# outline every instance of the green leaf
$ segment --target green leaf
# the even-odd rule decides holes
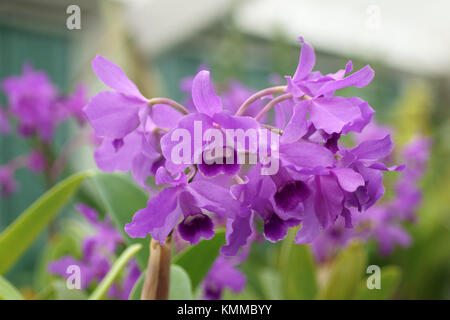
[[[142,249],[142,246],[139,244],[134,244],[126,249],[119,257],[113,265],[108,273],[94,291],[89,298],[89,300],[99,300],[103,298],[117,277],[128,262],[138,251]]]
[[[329,272],[326,278],[326,281],[324,286],[319,294],[319,299],[352,299],[359,286],[366,267],[366,255],[364,247],[360,243],[354,242],[338,255],[328,271]]]
[[[136,257],[137,262],[142,270],[146,267],[148,261],[150,237],[133,239],[126,234],[124,230],[125,224],[131,221],[134,214],[139,210],[147,206],[148,197],[146,192],[135,184],[128,178],[123,175],[115,174],[98,173],[94,176],[93,180],[98,189],[98,191],[106,209],[111,216],[114,224],[122,233],[125,238],[128,245],[139,243],[143,246],[144,250],[141,250]]]
[[[190,279],[186,271],[181,267],[177,265],[171,265],[170,275],[170,279],[169,300],[192,300],[192,287]]]
[[[169,299],[174,300],[192,300],[192,289],[191,282],[188,275],[185,270],[181,267],[176,265],[171,265],[170,278]],[[138,279],[130,293],[129,300],[140,300],[141,293],[143,285],[145,278],[145,273],[143,273],[139,279]]]
[[[188,274],[192,283],[194,291],[204,278],[212,266],[219,254],[220,249],[225,243],[225,230],[217,230],[215,236],[210,240],[202,240],[196,246],[191,246],[173,259],[173,263],[182,267]]]
[[[67,288],[67,285],[65,281],[59,280],[55,280],[52,285],[52,292],[47,294],[51,294],[50,300],[85,300],[89,299],[85,291],[78,289],[71,289]],[[46,298],[41,296],[40,299]]]
[[[48,191],[36,201],[26,210],[9,226],[0,235],[0,274],[4,274],[17,260],[34,241],[46,226],[51,222],[54,217],[71,198],[82,182],[93,174],[90,172],[85,172],[72,175],[55,186]]]
[[[278,300],[282,299],[280,275],[273,269],[266,268],[261,270],[259,274],[259,278],[264,295],[265,299],[272,300]]]
[[[145,273],[144,271],[136,282],[131,291],[129,296],[129,300],[140,300],[141,293],[143,285],[145,278]]]
[[[395,266],[387,266],[381,269],[380,281],[381,287],[380,289],[369,289],[367,285],[367,278],[361,282],[360,286],[355,296],[355,299],[362,300],[386,300],[391,298],[397,289],[401,279],[401,269]]]
[[[0,300],[23,300],[23,298],[19,291],[10,283],[4,278],[0,275]]]
[[[280,259],[279,270],[281,277],[281,281],[283,296],[284,299],[315,299],[318,290],[317,286],[316,273],[314,261],[308,245],[296,245],[294,242],[295,230],[290,230],[288,235],[282,244]]]
[[[243,291],[239,292],[240,293],[235,293],[228,289],[225,289],[224,291],[222,300],[261,300],[261,296],[257,294],[253,288],[247,283]]]

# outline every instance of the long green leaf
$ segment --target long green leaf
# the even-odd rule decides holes
[[[126,249],[120,256],[113,265],[108,273],[94,291],[89,298],[89,300],[99,300],[103,298],[115,280],[127,263],[138,251],[142,249],[142,246],[139,244],[134,244]]]
[[[86,292],[82,290],[78,289],[69,289],[67,286],[66,282],[61,280],[57,280],[52,282],[52,290],[51,295],[48,300],[87,300],[88,296]],[[40,298],[46,298],[44,297],[46,296],[42,297]]]
[[[367,279],[361,282],[360,286],[355,296],[355,299],[362,300],[386,300],[392,298],[392,297],[399,285],[401,277],[401,269],[395,266],[386,266],[381,269],[380,281],[381,287],[380,289],[369,289],[367,285]]]
[[[19,291],[10,283],[4,278],[0,275],[0,300],[23,300],[23,298]]]
[[[59,183],[48,191],[35,202],[26,210],[7,228],[0,235],[0,274],[4,274],[17,260],[24,252],[35,240],[41,232],[61,209],[71,198],[82,182],[87,178],[92,175],[92,172],[83,172],[71,176]]]
[[[295,230],[291,230],[282,245],[280,258],[279,271],[281,278],[282,290],[284,299],[315,299],[318,291],[314,261],[308,245],[296,245],[294,242]]]
[[[356,242],[352,244],[338,255],[332,265],[329,271],[326,282],[322,290],[319,294],[319,299],[325,299],[329,300],[338,299],[352,299],[354,296],[360,284],[366,265],[366,254],[363,245]]]
[[[187,273],[182,267],[175,265],[171,265],[170,273],[170,277],[169,300],[192,300],[192,287],[191,282]],[[130,293],[129,300],[140,300],[141,293],[145,277],[145,273],[143,273],[134,286]]]
[[[270,300],[278,300],[283,299],[281,287],[281,282],[280,275],[273,269],[265,268],[261,270],[258,275],[264,295],[264,298]]]
[[[171,265],[170,274],[170,279],[169,300],[192,300],[192,287],[190,279],[186,271],[181,267],[177,265]]]
[[[143,271],[148,261],[150,236],[146,238],[138,238],[134,239],[129,237],[124,230],[124,225],[132,220],[133,215],[139,210],[146,206],[148,199],[148,195],[128,178],[122,175],[116,174],[97,173],[93,179],[98,189],[100,195],[108,212],[111,216],[114,224],[122,233],[125,238],[128,245],[130,245],[138,243],[142,245],[144,249],[140,251],[136,257],[138,263]]]
[[[140,300],[141,293],[143,285],[145,278],[145,273],[144,271],[134,285],[131,291],[128,299],[131,300]]]
[[[182,267],[189,274],[194,291],[204,278],[218,256],[219,255],[220,247],[225,244],[225,230],[218,230],[212,240],[203,240],[198,244],[194,246],[191,246],[173,259],[173,263]]]

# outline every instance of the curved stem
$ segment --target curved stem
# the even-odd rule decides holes
[[[191,170],[187,173],[186,178],[188,182],[191,182],[197,173],[198,169],[197,170],[197,165],[194,165],[189,167],[190,169]]]
[[[256,93],[249,97],[239,108],[235,114],[235,116],[242,116],[251,104],[265,96],[278,93],[284,93],[286,89],[286,86],[275,86],[277,87],[273,87],[267,88]]]
[[[270,110],[277,104],[285,100],[287,100],[293,98],[293,95],[289,93],[288,94],[284,94],[277,97],[270,101],[255,117],[256,120],[258,120]]]
[[[267,129],[275,132],[279,134],[280,135],[284,134],[283,133],[283,129],[277,128],[277,127],[266,124],[261,124],[259,125]]]
[[[237,184],[244,184],[245,182],[240,176],[236,174],[237,175],[235,175],[232,177],[233,181]]]
[[[177,102],[171,99],[162,97],[156,97],[158,98],[153,98],[148,101],[150,107],[156,104],[163,104],[168,105],[172,107],[176,110],[185,115],[189,114],[189,111],[183,106]]]

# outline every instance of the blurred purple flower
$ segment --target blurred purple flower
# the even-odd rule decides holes
[[[10,112],[19,119],[19,133],[25,137],[35,133],[39,135],[45,142],[51,139],[56,119],[56,114],[53,103],[56,95],[56,90],[46,73],[39,71],[33,71],[30,66],[26,65],[21,76],[12,76],[3,80],[2,87],[5,92],[8,99]]]
[[[229,258],[219,256],[208,273],[203,282],[204,295],[203,298],[210,300],[216,300],[221,299],[224,289],[230,289],[236,294],[244,289],[246,282],[246,277],[240,270],[235,267],[235,263]]]
[[[28,159],[28,166],[31,171],[36,173],[38,172],[42,172],[45,168],[46,164],[46,160],[44,156],[37,150],[34,150],[29,154]]]
[[[10,125],[9,120],[5,112],[3,111],[1,107],[0,108],[0,134],[4,134],[5,135],[10,133]]]
[[[3,197],[5,197],[11,194],[16,191],[17,187],[17,183],[15,179],[14,178],[14,170],[11,169],[7,166],[3,166],[1,167],[0,168],[0,181],[1,193]]]
[[[115,253],[118,244],[123,243],[123,239],[120,233],[113,227],[111,222],[106,217],[104,221],[99,221],[97,212],[93,209],[80,203],[77,208],[84,216],[89,223],[95,230],[95,234],[84,237],[82,245],[82,258],[78,260],[70,256],[65,256],[56,261],[50,263],[47,269],[50,273],[63,277],[67,277],[67,267],[70,265],[77,265],[80,269],[82,289],[86,289],[92,281],[101,281],[111,267],[109,260],[111,256]]]
[[[126,268],[127,269],[125,277],[122,279],[121,283],[114,283],[111,287],[107,294],[111,298],[116,298],[120,300],[128,300],[131,292],[135,284],[140,277],[141,276],[141,272],[135,260],[131,259],[128,264]]]
[[[396,182],[395,187],[396,194],[390,201],[370,207],[364,212],[358,212],[353,208],[351,213],[352,221],[352,228],[344,223],[345,218],[340,219],[316,238],[312,245],[315,256],[318,261],[323,262],[333,257],[340,249],[345,247],[352,240],[368,241],[372,239],[378,243],[380,255],[385,256],[390,254],[397,245],[403,247],[409,246],[412,240],[403,225],[405,221],[415,221],[415,213],[421,202],[421,192],[418,184],[425,171],[425,167],[429,157],[430,140],[423,137],[416,137],[405,146],[402,153],[402,158],[406,164],[406,169],[401,173]],[[370,137],[376,137],[385,133],[388,128],[374,125]],[[368,148],[372,153],[377,148]]]

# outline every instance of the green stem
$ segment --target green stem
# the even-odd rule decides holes
[[[94,291],[89,298],[89,300],[99,300],[105,297],[107,292],[121,271],[132,257],[142,248],[142,244],[134,244],[126,249],[120,256],[113,265],[108,273]]]

